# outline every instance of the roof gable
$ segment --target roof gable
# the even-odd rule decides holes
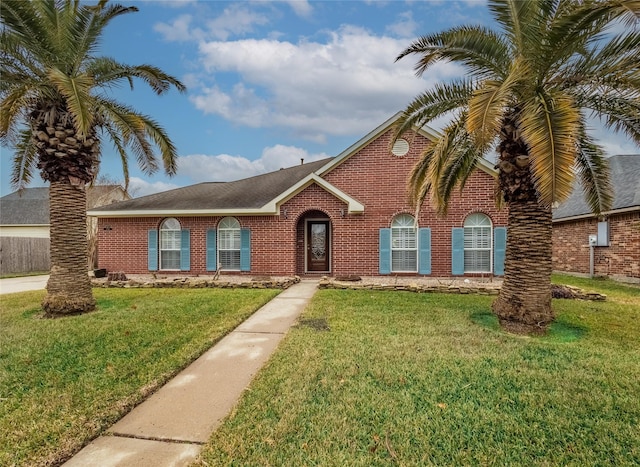
[[[398,112],[393,116],[335,157],[328,161],[326,165],[319,169],[316,173],[323,176],[347,160],[391,128],[395,125],[402,115],[402,112]],[[414,131],[431,141],[436,141],[440,136],[439,132],[425,125],[420,128],[414,128]],[[477,167],[495,177],[497,176],[497,172],[491,163],[482,157],[477,163]]]

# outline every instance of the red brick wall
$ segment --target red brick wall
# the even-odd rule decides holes
[[[389,148],[392,132],[388,131],[324,176],[327,181],[364,205],[364,214],[347,214],[347,205],[314,183],[283,204],[280,216],[257,216],[237,217],[242,227],[251,229],[251,274],[264,274],[279,275],[304,274],[304,219],[325,217],[331,220],[331,273],[335,275],[355,274],[364,275],[377,275],[379,262],[378,241],[380,228],[390,227],[393,217],[400,213],[415,214],[407,201],[406,183],[409,173],[429,141],[416,133],[407,138],[410,144],[410,152],[402,158],[392,155]],[[491,218],[494,226],[506,226],[507,210],[497,211],[493,202],[494,177],[477,169],[467,182],[463,193],[454,192],[446,219],[438,217],[428,203],[421,210],[418,221],[419,227],[430,227],[432,231],[432,276],[451,276],[451,228],[462,226],[466,215],[475,212],[483,212]],[[122,270],[130,274],[147,273],[147,230],[159,227],[162,218],[143,218],[117,219],[100,219],[99,236],[99,267],[111,270]],[[191,274],[206,274],[206,229],[217,227],[220,217],[179,218],[182,227],[191,230]],[[113,230],[102,230],[105,225],[111,226]]]
[[[610,247],[595,247],[594,254],[594,274],[600,276],[640,278],[640,212],[634,212],[623,214],[613,215],[608,219]],[[597,219],[591,218],[564,222],[555,222],[553,228],[553,264],[554,270],[585,274],[590,273],[588,236],[597,234]]]

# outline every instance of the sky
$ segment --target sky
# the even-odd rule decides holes
[[[236,180],[299,164],[337,155],[406,106],[412,98],[436,82],[460,77],[465,70],[454,64],[437,64],[420,78],[414,74],[415,56],[394,62],[397,55],[421,35],[465,24],[492,25],[485,0],[448,0],[290,1],[118,0],[122,5],[139,7],[139,11],[116,18],[107,26],[99,53],[129,65],[151,64],[180,79],[187,87],[186,94],[173,91],[157,97],[143,82],[135,82],[133,92],[127,86],[109,91],[114,98],[150,116],[165,127],[179,154],[177,175],[168,178],[162,170],[149,177],[137,168],[133,154],[130,158],[130,193],[136,197],[202,182]],[[607,133],[595,121],[594,133],[609,155],[637,153],[639,148],[619,134]],[[100,175],[115,182],[123,182],[121,161],[107,139],[102,146]],[[0,196],[10,193],[11,151],[2,146],[0,157]],[[30,186],[44,185],[36,173]]]

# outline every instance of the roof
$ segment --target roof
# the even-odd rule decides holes
[[[89,215],[99,217],[126,217],[180,215],[276,215],[281,204],[312,184],[316,184],[347,204],[347,212],[352,213],[361,213],[365,210],[362,204],[324,179],[324,175],[355,154],[394,125],[402,113],[397,113],[337,156],[237,181],[203,183],[117,203],[106,207],[88,211]],[[431,140],[437,139],[437,134],[426,126],[415,131]],[[495,173],[491,166],[480,163],[479,168]]]
[[[248,178],[230,182],[207,182],[154,194],[116,203],[103,207],[98,210],[90,210],[89,214],[100,217],[125,216],[138,215],[159,215],[171,213],[178,214],[206,214],[213,215],[217,213],[232,212],[249,212],[260,214],[260,209],[301,181],[318,169],[326,164],[329,159],[324,159]]]
[[[36,188],[27,188],[10,194],[0,198],[0,225],[49,225],[49,187],[38,187]]]
[[[612,209],[602,214],[609,214],[633,210],[640,210],[640,155],[618,155],[608,158],[611,171],[611,179],[614,190],[614,198]],[[575,218],[590,217],[594,215],[585,201],[584,191],[577,180],[573,191],[567,200],[553,211],[553,221],[568,220]]]
[[[49,187],[33,187],[17,191],[0,198],[0,225],[49,225],[50,221],[49,216]],[[118,189],[122,190],[122,187],[118,185],[97,185],[87,189],[87,206],[94,206],[99,204],[102,198],[113,191]]]

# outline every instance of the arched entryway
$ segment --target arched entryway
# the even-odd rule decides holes
[[[297,274],[323,274],[330,273],[331,269],[331,249],[332,235],[331,222],[329,216],[324,212],[317,210],[313,210],[305,213],[299,218],[297,225]]]

